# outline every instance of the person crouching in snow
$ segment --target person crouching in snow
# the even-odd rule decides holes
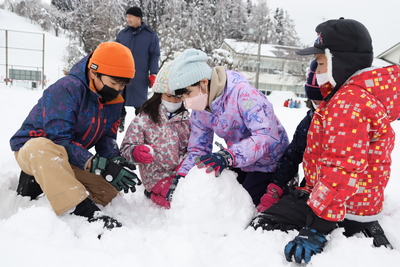
[[[284,193],[287,193],[292,187],[297,186],[298,181],[297,180],[298,168],[303,159],[303,155],[306,147],[307,134],[314,112],[323,99],[316,80],[315,72],[317,68],[317,64],[316,60],[313,60],[310,65],[306,83],[304,87],[307,98],[310,105],[306,115],[296,128],[296,130],[293,136],[292,140],[280,159],[271,180],[271,182],[268,186],[266,192],[262,197],[260,203],[257,207],[258,212],[262,212],[270,207],[280,199]],[[263,224],[259,225],[260,221],[254,219],[252,226],[257,228]]]
[[[392,248],[378,222],[384,201],[384,190],[390,178],[391,154],[394,147],[395,133],[390,124],[400,116],[400,66],[396,65],[380,68],[371,67],[373,56],[372,41],[368,31],[363,24],[354,20],[341,18],[324,22],[315,27],[318,37],[313,47],[295,52],[300,55],[315,55],[318,65],[316,72],[317,81],[324,99],[314,114],[307,137],[307,144],[304,154],[303,163],[306,184],[292,194],[283,197],[258,217],[264,229],[299,229],[299,235],[285,246],[284,253],[288,261],[294,260],[298,263],[310,261],[312,256],[323,251],[328,235],[337,227],[343,227],[345,237],[360,232],[372,237],[375,246],[383,245]]]
[[[238,174],[237,179],[249,193],[255,205],[259,203],[260,199],[269,183],[278,161],[288,144],[288,138],[284,128],[275,114],[272,105],[264,94],[252,86],[240,73],[228,70],[221,67],[210,68],[206,62],[208,57],[204,52],[193,49],[187,49],[175,59],[172,65],[169,80],[170,89],[175,91],[175,95],[182,95],[187,108],[192,110],[190,119],[191,131],[188,148],[188,154],[178,171],[178,178],[185,177],[191,168],[196,165],[200,168],[206,168],[206,173],[215,172],[216,177],[226,168],[230,168]],[[222,147],[218,152],[212,153],[214,134],[225,140],[227,148]]]
[[[32,109],[20,128],[10,140],[11,148],[19,165],[22,170],[17,190],[19,194],[35,198],[42,192],[46,195],[55,213],[59,215],[69,212],[73,214],[86,217],[90,221],[103,221],[106,229],[122,226],[120,222],[102,213],[96,204],[107,205],[123,189],[127,194],[128,190],[135,191],[135,186],[142,184],[136,175],[132,170],[136,167],[131,163],[127,162],[120,154],[116,141],[116,137],[122,105],[124,100],[119,94],[135,74],[134,60],[129,49],[117,42],[106,42],[99,45],[94,52],[84,58],[72,67],[68,75],[60,79],[43,92],[43,95]],[[93,155],[88,149],[95,147],[97,154]]]
[[[142,181],[145,188],[145,195],[150,198],[153,202],[166,208],[170,208],[169,193],[172,184],[176,175],[176,170],[187,153],[187,148],[190,131],[189,113],[185,107],[180,96],[176,96],[174,92],[168,87],[168,78],[172,61],[170,61],[163,66],[157,75],[154,86],[152,88],[153,96],[143,104],[138,114],[130,124],[125,135],[121,145],[121,154],[129,160],[138,164],[139,169]]]

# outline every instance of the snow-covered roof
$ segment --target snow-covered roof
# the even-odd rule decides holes
[[[302,48],[296,47],[279,45],[269,44],[261,44],[260,51],[260,56],[265,57],[288,58],[294,58],[294,52]],[[251,42],[239,41],[232,39],[224,39],[224,43],[231,48],[234,52],[239,54],[254,55],[258,55],[258,43]]]

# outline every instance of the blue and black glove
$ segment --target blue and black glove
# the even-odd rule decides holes
[[[179,174],[175,176],[171,182],[171,184],[168,191],[166,195],[166,201],[172,202],[170,201],[172,201],[173,194],[180,179],[186,177],[183,175]]]
[[[93,157],[90,172],[99,175],[103,176],[105,180],[115,187],[119,191],[124,190],[125,193],[128,193],[130,189],[132,193],[136,191],[135,186],[141,184],[140,180],[135,173],[127,168],[131,167],[135,168],[133,164],[122,160],[123,157],[114,158],[111,160],[106,159],[108,158],[101,157],[97,154]]]
[[[307,264],[311,260],[311,256],[322,252],[325,243],[327,242],[326,235],[323,234],[314,229],[308,227],[304,227],[306,228],[301,229],[298,236],[296,236],[294,240],[290,241],[285,247],[284,252],[286,260],[290,262],[292,261],[292,257],[294,257],[296,263],[302,263],[303,259]]]
[[[220,176],[220,175],[224,169],[228,167],[232,167],[234,164],[234,157],[232,153],[228,150],[224,148],[220,144],[216,142],[216,144],[222,149],[217,152],[197,157],[196,157],[195,161],[195,165],[199,166],[198,167],[198,168],[202,168],[206,167],[206,173],[210,173],[215,170],[215,175],[216,177]]]

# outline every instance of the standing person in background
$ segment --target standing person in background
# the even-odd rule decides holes
[[[238,174],[237,179],[249,193],[255,205],[259,203],[260,199],[269,183],[278,161],[288,144],[286,131],[275,114],[272,105],[264,94],[255,88],[238,72],[226,70],[222,66],[211,69],[206,62],[208,58],[204,52],[193,49],[187,49],[174,60],[169,79],[170,90],[175,90],[175,95],[182,95],[187,108],[192,109],[190,120],[191,126],[191,131],[188,148],[188,154],[178,172],[178,177],[184,177],[195,164],[200,168],[207,168],[206,172],[215,172],[216,177],[226,168],[230,168]],[[214,134],[225,140],[227,148],[221,146],[218,152],[212,153]]]
[[[312,256],[321,252],[328,241],[328,235],[337,227],[344,227],[344,236],[351,236],[361,231],[372,238],[374,246],[391,246],[378,222],[383,206],[385,188],[390,178],[391,156],[395,141],[395,133],[390,124],[400,116],[400,66],[396,65],[381,68],[371,67],[373,56],[372,40],[368,31],[364,25],[354,20],[341,18],[324,22],[315,27],[318,37],[313,46],[296,52],[300,55],[315,55],[318,65],[316,72],[317,81],[324,99],[315,112],[307,136],[307,144],[303,158],[303,165],[306,183],[292,194],[283,197],[263,213],[263,222],[260,226],[264,229],[299,230],[299,234],[285,246],[284,253],[287,261],[294,260],[298,263],[309,262]]]
[[[119,32],[115,41],[124,45],[130,49],[134,58],[136,65],[136,73],[130,84],[127,85],[123,93],[125,100],[124,106],[121,115],[121,122],[119,128],[120,133],[124,131],[126,112],[125,106],[131,106],[135,108],[135,114],[137,115],[142,105],[148,99],[148,88],[153,86],[157,74],[159,69],[158,61],[160,56],[159,40],[157,34],[148,26],[142,21],[143,14],[141,8],[137,7],[131,7],[126,12],[126,19],[128,26]]]
[[[104,221],[104,228],[109,229],[122,226],[117,220],[101,213],[97,203],[105,207],[122,190],[127,193],[129,189],[134,193],[136,184],[142,184],[133,171],[135,167],[132,163],[128,163],[120,154],[116,139],[121,109],[124,101],[120,93],[135,75],[135,67],[132,55],[128,48],[116,42],[107,42],[99,45],[94,52],[84,58],[72,67],[68,75],[60,79],[43,91],[43,95],[32,109],[20,128],[12,137],[10,141],[11,148],[19,165],[22,169],[17,192],[23,196],[28,196],[34,199],[43,192],[49,201],[54,211],[58,215],[69,213],[85,217],[91,222],[96,221]],[[94,155],[89,151],[92,147],[98,152]]]
[[[176,170],[186,155],[190,131],[189,113],[182,102],[182,98],[169,89],[168,80],[171,64],[171,60],[163,66],[158,74],[152,90],[154,94],[151,98],[144,102],[140,111],[128,127],[121,145],[121,153],[128,160],[138,164],[140,173],[145,189],[145,194],[156,204],[169,208],[171,203],[167,199],[167,195],[176,173]]]

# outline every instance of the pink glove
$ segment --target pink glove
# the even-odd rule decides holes
[[[139,145],[134,148],[133,153],[132,153],[135,160],[136,161],[140,163],[146,163],[148,164],[153,162],[154,156],[153,158],[154,151],[152,147],[148,145]]]
[[[174,178],[174,176],[170,176],[159,181],[157,183],[152,189],[150,199],[155,203],[168,209],[170,208],[170,201],[166,201],[166,196],[170,188],[172,179]]]
[[[149,87],[152,88],[154,84],[156,79],[156,75],[152,74],[150,75],[149,76]]]
[[[280,187],[273,183],[270,183],[267,188],[266,192],[261,199],[259,204],[257,207],[258,212],[261,212],[269,208],[280,199],[283,193],[283,191]]]

